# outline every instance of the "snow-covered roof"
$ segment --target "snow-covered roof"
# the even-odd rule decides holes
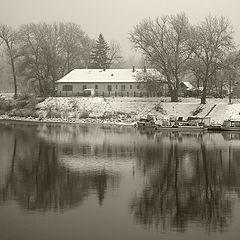
[[[106,69],[105,71],[101,69],[74,69],[69,73],[62,78],[57,81],[57,83],[70,83],[99,82],[136,82],[136,78],[135,77],[137,73],[143,71],[142,69],[136,69],[134,73],[132,69]]]
[[[183,81],[185,82],[181,82],[189,89],[193,89],[193,85],[189,82]]]

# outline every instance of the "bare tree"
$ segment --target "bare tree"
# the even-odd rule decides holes
[[[224,69],[221,71],[223,76],[222,83],[222,85],[225,84],[228,86],[229,94],[229,103],[232,103],[232,95],[234,88],[235,87],[237,83],[237,79],[239,79],[239,75],[240,59],[240,53],[236,51],[229,53],[224,61]]]
[[[48,50],[48,45],[45,40],[50,37],[46,35],[47,33],[47,26],[44,24],[27,24],[20,27],[21,43],[21,47],[22,51],[21,52],[22,60],[20,64],[20,70],[22,75],[26,77],[30,81],[37,81],[39,86],[39,91],[41,95],[45,95],[46,92],[45,89],[50,89],[46,85],[46,80],[49,76],[50,53]]]
[[[139,88],[141,89],[145,89],[148,94],[155,96],[163,95],[164,93],[164,80],[162,75],[157,71],[153,69],[146,71],[139,71],[136,76],[137,83],[138,81],[139,83]]]
[[[234,45],[233,40],[233,33],[232,29],[231,24],[227,18],[221,17],[216,17],[208,16],[198,25],[194,27],[191,34],[192,40],[190,44],[191,48],[194,52],[194,58],[199,62],[198,68],[199,74],[202,78],[203,90],[201,101],[202,104],[206,104],[207,88],[210,80],[216,72],[218,70],[224,68],[223,60],[225,59],[226,55],[229,51],[233,49]]]
[[[121,53],[120,44],[113,40],[113,41],[110,42],[110,48],[108,52],[108,59],[109,57],[110,67],[113,68],[121,68],[123,66],[124,62],[123,57]]]
[[[184,76],[187,70],[188,66],[188,60],[190,59],[192,52],[189,43],[189,37],[190,25],[188,19],[185,14],[181,13],[174,16],[164,16],[155,20],[147,19],[143,20],[142,22],[135,26],[133,30],[130,34],[130,40],[133,44],[135,48],[141,50],[151,65],[166,77],[172,101],[178,101],[178,97],[179,87],[181,80]]]
[[[3,41],[0,41],[0,46],[2,42],[3,43],[5,44],[5,47],[7,55],[10,61],[14,83],[14,97],[16,100],[18,92],[17,89],[17,85],[16,66],[16,60],[19,55],[18,54],[18,33],[11,28],[10,26],[4,25],[0,25],[0,39]]]
[[[29,24],[21,26],[20,30],[21,36],[21,60],[20,69],[22,74],[28,79],[38,83],[38,88],[41,95],[50,95],[54,94],[56,80],[63,76],[75,68],[82,68],[88,66],[90,52],[92,43],[91,39],[82,31],[79,25],[72,23],[59,23],[50,24],[42,23],[40,24]]]
[[[62,70],[61,74],[62,76],[69,72],[75,68],[79,68],[86,67],[89,65],[90,53],[93,46],[93,40],[90,39],[81,28],[81,26],[77,24],[73,23],[69,22],[71,23],[61,23],[59,24],[60,32],[60,44],[62,48],[61,54],[62,58]]]

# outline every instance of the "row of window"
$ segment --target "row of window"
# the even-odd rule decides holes
[[[63,85],[63,86],[62,90],[65,91],[73,91],[73,86],[71,85]]]
[[[73,91],[73,86],[71,85],[63,85],[63,86],[62,90],[65,91]],[[110,85],[108,85],[107,88],[109,92],[112,91],[114,86]],[[126,86],[124,85],[120,85],[121,87],[121,91],[125,91],[126,90]],[[83,90],[86,89],[87,89],[87,85],[83,85]],[[98,89],[98,85],[95,85],[95,90],[96,90]],[[115,85],[115,89],[118,89],[118,85]],[[129,89],[132,89],[132,85],[131,86],[130,84]],[[139,86],[137,86],[137,89],[139,89]]]
[[[108,91],[112,91],[114,87],[114,86],[110,85],[107,86]],[[125,85],[121,85],[121,91],[125,91],[126,89]],[[83,85],[83,90],[87,88],[87,85]],[[98,85],[95,85],[95,90],[99,89],[98,88]],[[118,85],[115,85],[115,90],[116,89],[118,89]],[[132,85],[130,85],[129,88],[132,89]]]

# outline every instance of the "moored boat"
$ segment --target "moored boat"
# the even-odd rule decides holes
[[[191,132],[196,131],[202,131],[206,128],[201,127],[189,126],[163,126],[160,125],[159,127],[157,124],[156,129],[158,131],[166,131],[164,130],[171,131],[183,131],[187,132],[187,131]]]
[[[184,120],[182,119],[184,118],[180,117],[174,122],[165,123],[161,125],[156,124],[156,130],[160,131],[164,130],[177,131],[191,131],[189,132],[196,131],[201,131],[206,129],[205,126],[205,119],[197,116],[191,116],[186,119],[188,120]]]
[[[156,117],[154,115],[150,114],[148,114],[147,117],[141,117],[137,123],[137,127],[140,128],[155,128],[156,126]]]
[[[220,124],[212,124],[208,126],[207,129],[209,131],[222,131],[223,129],[222,130],[222,125]]]
[[[224,131],[240,131],[240,120],[225,120],[222,125],[221,129]]]
[[[209,125],[210,119],[211,118],[203,118],[199,116],[190,116],[185,120],[181,117],[177,118],[173,116],[171,116],[169,120],[165,119],[158,121],[157,120],[155,116],[151,114],[148,114],[147,117],[142,117],[137,123],[138,128],[151,128],[156,130],[157,131],[190,131],[188,132],[197,131],[201,131],[206,130],[208,125]]]

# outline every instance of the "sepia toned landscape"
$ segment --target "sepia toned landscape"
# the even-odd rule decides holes
[[[0,0],[0,240],[7,240],[96,240],[153,240],[157,239],[174,240],[235,240],[239,238],[240,204],[240,44],[239,13],[240,3],[236,0],[223,1],[159,0],[140,1],[134,0],[88,0],[49,1],[27,0]]]

